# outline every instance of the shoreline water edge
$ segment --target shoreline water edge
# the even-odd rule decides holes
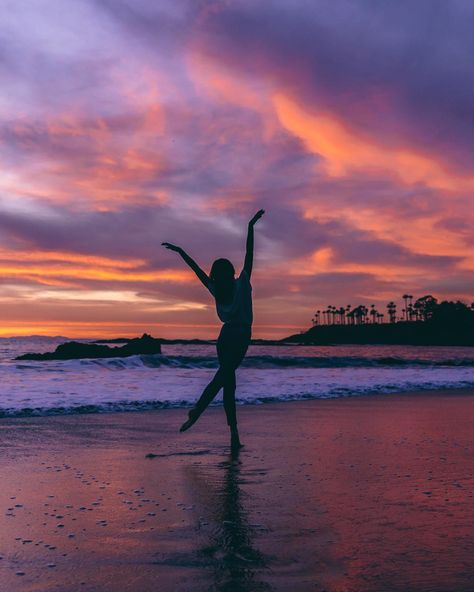
[[[217,367],[215,348],[213,344],[163,344],[162,354],[148,354],[117,358],[35,361],[13,359],[29,351],[51,351],[63,338],[1,339],[0,341],[0,417],[97,413],[132,411],[192,406]],[[238,373],[237,403],[241,406],[286,401],[362,396],[424,390],[474,388],[474,347],[380,346],[343,345],[339,346],[272,346],[252,345]]]

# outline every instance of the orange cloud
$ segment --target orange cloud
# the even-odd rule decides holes
[[[65,287],[79,287],[78,280],[121,281],[135,281],[144,282],[167,281],[185,282],[191,280],[191,274],[185,270],[165,270],[153,272],[137,272],[136,269],[144,265],[146,261],[139,259],[123,260],[91,255],[84,255],[68,252],[50,251],[23,252],[0,249],[0,273],[5,279],[12,278],[21,279],[48,286]]]
[[[31,277],[67,277],[108,281],[113,280],[146,282],[153,281],[170,281],[187,282],[191,277],[190,273],[171,270],[165,270],[153,272],[124,272],[104,269],[85,267],[67,267],[61,266],[27,267],[8,265],[3,264],[0,268],[0,273],[4,277],[20,277],[24,275]]]
[[[4,249],[0,249],[0,260],[15,261],[39,261],[44,262],[48,261],[77,262],[94,265],[109,266],[126,269],[144,265],[145,261],[141,259],[123,260],[116,259],[93,255],[84,255],[70,252],[54,251],[38,251],[34,252],[14,251]]]
[[[390,148],[372,139],[363,137],[350,129],[345,122],[338,120],[334,115],[327,113],[310,114],[284,93],[279,92],[274,94],[272,100],[281,125],[287,130],[302,140],[308,149],[323,158],[326,172],[332,177],[342,177],[357,171],[366,173],[383,171],[394,175],[403,183],[407,185],[422,183],[429,187],[452,191],[474,190],[474,176],[462,175],[449,170],[442,162],[429,155],[419,153],[407,147]]]
[[[314,251],[310,257],[298,258],[292,260],[287,269],[286,273],[291,278],[312,276],[321,273],[352,273],[371,274],[386,281],[391,281],[410,282],[417,278],[422,271],[425,279],[430,277],[435,278],[439,276],[436,271],[429,272],[423,265],[415,266],[413,264],[409,267],[388,261],[381,264],[366,263],[336,262],[334,258],[334,253],[332,247],[324,247]]]
[[[366,232],[379,239],[391,241],[406,247],[413,253],[446,256],[463,257],[463,261],[458,264],[459,268],[474,269],[474,255],[466,244],[464,237],[453,231],[440,227],[438,223],[442,220],[446,212],[431,214],[427,213],[425,217],[412,218],[405,212],[400,212],[390,208],[386,210],[360,205],[356,207],[338,205],[337,211],[325,200],[318,200],[318,204],[302,204],[304,218],[325,222],[332,220],[342,219],[351,226]],[[457,209],[462,215],[470,216],[463,203],[457,204],[453,197],[451,206],[453,211]],[[387,263],[386,273],[389,273],[390,262]]]

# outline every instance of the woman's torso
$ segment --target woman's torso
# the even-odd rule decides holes
[[[225,324],[230,324],[241,325],[250,327],[253,321],[252,298],[252,288],[249,277],[246,271],[242,270],[241,274],[235,280],[233,297],[229,303],[224,303],[216,301],[216,309],[219,319]],[[215,297],[215,293],[212,284],[208,287],[210,291]]]

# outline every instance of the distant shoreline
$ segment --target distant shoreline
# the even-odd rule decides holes
[[[438,326],[429,322],[416,321],[414,322],[400,322],[396,323],[349,325],[323,325],[315,326],[303,333],[292,335],[282,340],[285,344],[316,345],[397,345],[436,346],[474,346],[474,332],[469,325],[462,326],[458,324],[452,325]]]
[[[311,346],[364,345],[376,346],[381,345],[395,345],[457,347],[474,347],[474,330],[470,323],[456,323],[439,326],[430,322],[414,321],[400,321],[396,323],[367,323],[354,325],[344,324],[315,325],[307,330],[278,339],[255,338],[250,341],[252,346]],[[58,343],[72,341],[93,344],[122,345],[132,342],[140,337],[113,337],[95,338],[41,335],[36,334],[27,336],[20,336],[1,337],[0,340],[38,341],[47,340]],[[215,345],[218,339],[186,338],[169,338],[155,337],[154,340],[164,345]]]

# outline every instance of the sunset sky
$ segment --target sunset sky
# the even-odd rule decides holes
[[[474,3],[468,0],[399,2],[395,0],[272,0],[268,2],[211,0],[0,0],[0,335],[42,334],[76,336],[135,335],[144,331],[163,337],[215,337],[218,323],[210,296],[176,254],[161,248],[161,241],[177,242],[207,270],[216,257],[229,257],[239,270],[243,262],[247,220],[262,206],[268,212],[257,228],[254,280],[255,337],[281,337],[308,327],[315,310],[331,305],[383,304],[408,292],[416,296],[430,293],[440,298],[474,299],[474,34]]]

